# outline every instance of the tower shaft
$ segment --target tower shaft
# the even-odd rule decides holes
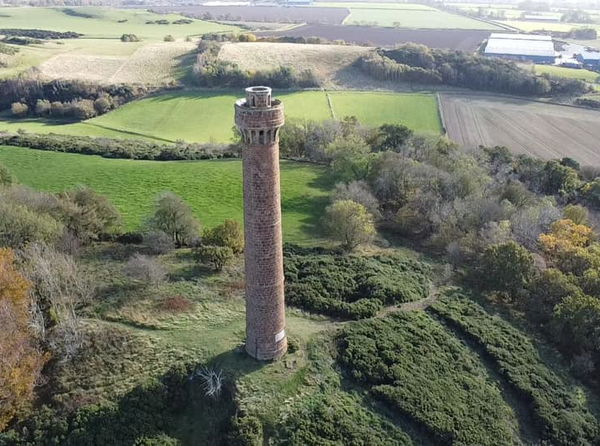
[[[260,360],[268,360],[280,358],[287,351],[287,342],[285,326],[284,281],[281,218],[279,157],[278,132],[284,121],[283,106],[280,102],[271,100],[271,90],[266,87],[251,87],[246,90],[247,97],[236,102],[236,123],[244,139],[243,160],[245,253],[246,291],[246,350],[253,357]]]

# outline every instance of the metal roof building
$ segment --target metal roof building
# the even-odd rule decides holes
[[[492,57],[500,57],[539,63],[554,63],[557,55],[555,50],[553,41],[551,36],[540,35],[512,34],[492,33],[484,51],[484,55]]]

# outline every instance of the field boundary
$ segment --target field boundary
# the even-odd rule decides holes
[[[436,92],[435,97],[436,97],[437,107],[438,114],[442,128],[442,135],[445,136],[447,135],[447,129],[445,117],[443,110],[441,97],[439,92]]]
[[[325,91],[326,99],[327,97],[328,104],[332,119],[335,120],[337,119],[336,116],[334,108],[333,103],[331,96],[328,92]]]

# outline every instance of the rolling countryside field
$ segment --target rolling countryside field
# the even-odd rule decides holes
[[[208,32],[235,31],[237,27],[192,19],[192,23],[174,24],[179,19],[191,20],[175,14],[161,15],[141,10],[126,10],[87,7],[81,8],[4,8],[0,19],[0,28],[30,28],[45,29],[47,23],[51,22],[53,31],[73,31],[84,35],[80,38],[46,41],[40,44],[19,46],[19,52],[7,59],[7,67],[0,67],[0,78],[10,77],[36,66],[38,75],[52,79],[80,79],[104,83],[137,82],[155,85],[165,84],[183,77],[186,63],[185,56],[195,48],[195,43],[183,41],[189,36],[197,36]],[[120,37],[124,34],[135,34],[141,42],[121,42]],[[176,42],[162,42],[167,33],[175,38]],[[167,20],[170,24],[156,24],[156,20]]]
[[[21,128],[31,132],[133,138],[145,138],[170,142],[181,140],[192,142],[229,142],[233,135],[233,102],[244,93],[240,91],[211,91],[189,90],[155,96],[130,103],[108,114],[79,123],[63,125],[37,119],[0,121],[0,130],[16,131]],[[355,115],[365,125],[376,126],[385,123],[402,123],[419,132],[439,134],[441,129],[435,96],[430,94],[406,94],[398,93],[338,91],[326,93],[322,91],[304,91],[300,92],[275,92],[284,101],[287,119],[327,120],[333,117],[326,95],[330,96],[336,118]]]
[[[168,190],[176,193],[188,202],[204,226],[211,227],[221,223],[226,218],[242,221],[242,166],[240,160],[221,160],[181,162],[113,160],[93,156],[40,151],[15,147],[0,146],[0,162],[8,167],[21,183],[42,190],[59,191],[82,184],[88,185],[111,200],[120,211],[129,230],[135,230],[150,213],[157,194]],[[328,201],[328,192],[332,186],[327,178],[323,167],[287,161],[281,161],[283,227],[285,240],[292,242],[309,243],[315,239],[315,227]]]
[[[161,15],[143,10],[133,9],[119,9],[95,7],[61,8],[28,8],[3,8],[0,17],[0,28],[26,28],[47,29],[49,23],[53,24],[51,30],[63,32],[72,31],[84,34],[85,37],[102,39],[119,38],[123,34],[135,34],[143,40],[162,40],[166,34],[170,34],[177,38],[183,38],[189,35],[199,35],[205,33],[223,31],[236,28],[209,22],[192,19],[192,23],[166,25],[146,22],[155,22],[159,20],[166,20],[172,22],[185,18],[176,14]]]

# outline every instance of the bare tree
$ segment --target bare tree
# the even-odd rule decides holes
[[[198,377],[202,380],[205,393],[205,395],[214,398],[218,398],[222,390],[223,380],[222,370],[216,370],[212,368],[202,367],[196,370],[193,377]]]
[[[69,360],[76,354],[83,343],[84,337],[81,321],[77,311],[91,299],[94,291],[91,283],[80,270],[73,258],[67,254],[61,253],[44,244],[31,244],[21,252],[24,272],[32,284],[32,312],[34,316],[32,324],[39,335],[43,335],[56,356],[63,360]]]

